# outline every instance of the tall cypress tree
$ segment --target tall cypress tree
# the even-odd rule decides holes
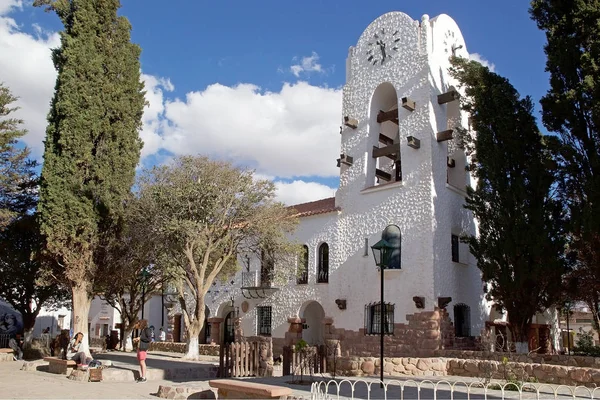
[[[536,313],[554,304],[565,268],[561,257],[564,250],[562,215],[562,206],[550,193],[555,181],[551,156],[544,142],[552,138],[544,138],[539,131],[533,113],[533,103],[529,97],[521,98],[509,81],[476,62],[454,57],[452,73],[466,89],[466,98],[461,105],[470,114],[473,131],[462,132],[468,151],[474,153],[470,167],[477,179],[476,189],[467,188],[466,208],[472,211],[479,223],[479,235],[466,238],[488,288],[488,298],[508,312],[511,333],[515,342],[526,343],[531,322]]]
[[[572,295],[575,299],[587,301],[594,316],[594,326],[600,333],[600,23],[600,0],[533,0],[530,11],[539,28],[545,31],[547,40],[545,51],[547,58],[546,69],[550,75],[550,89],[541,101],[544,124],[548,130],[557,133],[562,145],[557,153],[561,168],[560,193],[565,204],[569,207],[570,227],[570,247],[574,261],[574,269],[571,275],[576,291]]]
[[[34,6],[44,6],[58,15],[64,26],[61,36],[61,46],[53,51],[52,58],[58,74],[48,119],[39,206],[40,228],[46,242],[46,249],[60,267],[53,276],[68,284],[72,291],[74,330],[87,334],[88,314],[96,275],[104,243],[118,232],[125,200],[132,186],[142,144],[139,135],[143,110],[145,104],[143,86],[140,80],[140,47],[130,42],[130,25],[127,19],[116,14],[120,6],[120,0],[35,0]]]

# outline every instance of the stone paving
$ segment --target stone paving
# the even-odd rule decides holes
[[[132,380],[105,382],[79,382],[68,379],[65,375],[52,374],[39,370],[22,371],[23,362],[0,362],[0,385],[3,389],[0,398],[12,398],[16,399],[43,398],[95,399],[148,398],[157,399],[158,386],[182,387],[191,384],[199,390],[209,389],[208,378],[198,379],[190,379],[164,378],[166,370],[172,369],[181,370],[199,368],[213,368],[219,361],[214,357],[207,356],[196,362],[181,359],[181,354],[167,353],[150,353],[147,361],[149,368],[149,381],[140,385]],[[120,370],[137,377],[138,364],[134,353],[111,352],[97,355],[96,359],[105,360],[110,359],[114,365],[107,370]],[[256,382],[291,387],[296,398],[310,398],[310,385],[290,384],[291,376],[268,378],[245,378]],[[371,392],[368,393],[366,384],[357,382],[354,398],[368,398],[377,399],[384,398],[383,392],[376,383],[371,386]],[[452,382],[478,382],[478,379],[461,377],[438,377],[434,378],[398,377],[400,381],[422,382],[427,378],[435,382],[445,380]],[[415,383],[408,383],[404,392],[404,398],[408,399],[417,398],[418,394]],[[430,383],[420,383],[424,386],[420,393],[420,399],[434,398]],[[447,385],[436,392],[438,399],[452,398]],[[387,398],[400,398],[400,387],[390,388]],[[467,398],[466,390],[460,388],[453,395],[454,399]],[[350,384],[343,384],[342,397],[351,397]],[[501,398],[500,391],[489,391],[487,399]],[[506,398],[519,399],[519,392],[507,392]],[[523,393],[522,399],[536,398],[535,393]],[[539,398],[553,398],[552,393],[546,390]],[[470,399],[484,398],[482,391],[475,395],[471,394]],[[331,380],[330,376],[314,377],[315,380]],[[368,382],[376,382],[374,378],[360,378]],[[566,395],[557,397],[561,399],[574,398]],[[598,389],[594,398],[599,398],[600,394]],[[329,393],[335,394],[331,385]],[[588,395],[579,398],[592,398]],[[353,382],[358,378],[350,378]],[[561,393],[567,393],[564,389]]]

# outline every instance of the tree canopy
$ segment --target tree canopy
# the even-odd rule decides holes
[[[533,0],[531,4],[531,16],[546,36],[545,52],[547,56],[546,70],[550,75],[550,88],[541,101],[543,112],[543,122],[548,130],[557,133],[560,143],[555,152],[559,167],[560,177],[558,184],[560,198],[568,208],[569,224],[569,251],[574,261],[573,270],[569,277],[573,284],[568,285],[577,288],[570,294],[573,298],[585,301],[591,308],[596,329],[600,332],[600,61],[600,2],[593,0],[560,1],[556,0]]]
[[[159,252],[157,261],[174,276],[173,283],[177,289],[179,301],[187,331],[188,350],[187,357],[196,357],[198,353],[198,337],[204,323],[205,304],[204,297],[217,277],[229,276],[237,271],[237,258],[239,254],[260,254],[262,249],[267,249],[273,254],[283,255],[295,251],[296,247],[287,240],[287,234],[293,230],[297,221],[283,205],[274,200],[275,188],[273,182],[258,179],[251,170],[236,167],[224,161],[213,161],[205,157],[184,156],[176,158],[170,165],[157,166],[142,173],[138,182],[137,200],[131,205],[136,208],[140,223],[153,228],[148,238],[156,245]],[[191,292],[191,299],[185,297],[186,292]]]
[[[28,132],[21,127],[23,120],[10,116],[18,108],[12,104],[18,100],[12,93],[9,88],[0,82],[0,229],[6,226],[16,217],[30,211],[35,205],[35,200],[32,195],[36,188],[37,183],[35,173],[36,162],[29,158],[29,148],[18,146],[18,141]]]
[[[87,317],[97,270],[105,254],[106,243],[118,234],[126,200],[132,186],[142,144],[139,135],[143,110],[145,104],[143,86],[140,80],[140,47],[130,42],[131,26],[125,17],[116,15],[121,3],[117,0],[92,1],[84,0],[36,0],[33,5],[46,7],[57,14],[64,26],[61,36],[61,46],[52,51],[52,58],[58,74],[48,119],[39,203],[40,227],[48,254],[55,259],[58,269],[54,275],[71,287],[73,297],[74,329],[87,333]]]
[[[487,297],[507,311],[514,340],[526,343],[530,323],[536,313],[553,304],[559,291],[564,270],[562,256],[564,249],[564,239],[561,204],[551,195],[555,179],[552,167],[552,159],[545,143],[551,139],[540,134],[533,114],[533,104],[529,97],[522,98],[509,81],[476,62],[453,57],[451,74],[465,87],[466,96],[462,101],[462,106],[471,116],[472,131],[462,130],[462,139],[472,157],[469,167],[477,180],[476,188],[467,187],[466,208],[472,211],[479,224],[478,235],[465,238],[488,287]]]

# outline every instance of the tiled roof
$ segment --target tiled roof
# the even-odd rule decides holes
[[[330,197],[332,198],[328,198],[306,203],[289,206],[290,209],[295,209],[297,212],[296,216],[303,217],[327,213],[340,210],[340,208],[335,206],[335,197]]]

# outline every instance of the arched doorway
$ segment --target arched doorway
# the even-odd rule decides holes
[[[181,330],[182,318],[182,314],[177,314],[174,316],[173,333],[173,341],[176,342],[181,342]]]
[[[235,328],[234,323],[235,315],[234,311],[230,311],[226,316],[225,320],[224,321],[224,343],[231,343],[235,341]]]
[[[301,318],[305,318],[305,323],[302,335],[302,338],[310,345],[314,345],[323,344],[323,320],[325,317],[325,313],[323,308],[317,301],[311,301],[305,308]]]

